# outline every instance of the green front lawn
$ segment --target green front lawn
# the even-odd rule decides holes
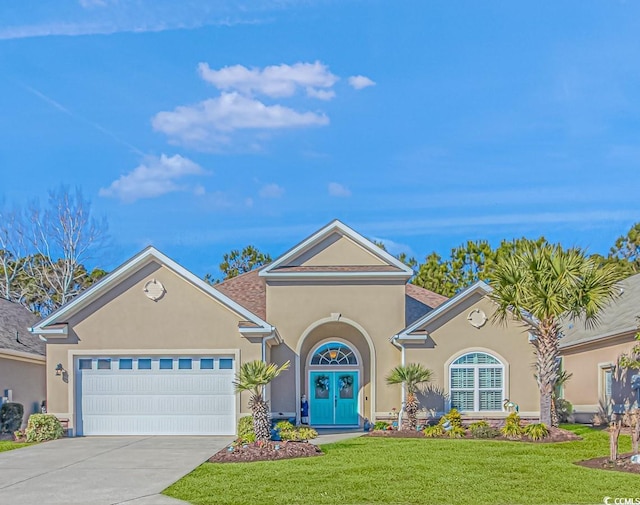
[[[567,427],[583,437],[582,441],[557,444],[540,444],[475,440],[411,439],[391,439],[364,437],[324,446],[325,456],[272,462],[217,464],[205,463],[166,490],[164,494],[196,504],[435,504],[457,503],[481,504],[602,503],[605,496],[640,498],[640,475],[589,469],[574,465],[574,461],[608,455],[608,433],[576,425]],[[627,453],[630,449],[629,437],[621,437],[620,450]]]
[[[24,443],[18,443],[11,441],[0,441],[0,452],[8,451],[14,449],[30,445],[32,444]]]

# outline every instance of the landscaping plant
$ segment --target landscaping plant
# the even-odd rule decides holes
[[[519,253],[502,257],[498,260],[491,279],[492,292],[490,296],[497,305],[493,320],[504,323],[514,319],[523,323],[534,337],[532,341],[536,354],[536,376],[540,392],[540,421],[548,426],[552,425],[552,397],[559,375],[559,337],[562,318],[581,318],[587,324],[597,323],[599,313],[618,294],[617,283],[621,278],[620,270],[614,264],[599,264],[578,248],[563,249],[560,245],[531,243],[525,245]]]
[[[434,438],[439,437],[444,435],[445,431],[442,425],[440,424],[435,424],[437,425],[428,426],[423,429],[423,433],[425,437],[430,438]]]
[[[374,425],[374,430],[387,430],[390,425],[388,422],[382,421],[377,421]]]
[[[408,421],[407,429],[414,431],[417,429],[417,415],[419,407],[419,402],[416,395],[419,389],[423,389],[432,377],[432,371],[428,369],[421,364],[415,363],[411,363],[406,365],[399,365],[393,369],[386,379],[387,383],[391,385],[396,384],[402,384],[407,393],[404,408]],[[405,429],[405,426],[399,426],[399,429]]]
[[[22,404],[13,402],[3,403],[0,409],[0,434],[13,433],[18,430],[19,430],[22,425],[24,413],[24,408]]]
[[[485,439],[494,438],[500,435],[500,431],[490,425],[487,421],[482,420],[474,422],[469,425],[469,431],[473,438]]]
[[[252,410],[253,426],[257,441],[268,441],[271,435],[270,424],[270,412],[268,403],[263,396],[264,388],[284,371],[288,369],[290,362],[288,361],[279,367],[273,363],[269,364],[259,360],[255,360],[242,364],[234,384],[237,392],[247,391],[250,393],[249,406]]]
[[[545,438],[549,435],[549,431],[546,425],[539,423],[535,423],[526,425],[523,430],[523,434],[532,440],[536,441],[541,440]]]
[[[512,439],[516,439],[520,438],[523,434],[523,429],[521,425],[521,420],[518,414],[514,412],[508,415],[503,426],[500,431],[502,435],[508,438]]]
[[[32,414],[29,418],[25,433],[27,442],[40,442],[54,440],[62,437],[64,433],[62,426],[56,416],[49,414]]]
[[[244,416],[239,419],[237,432],[238,434],[238,440],[243,443],[250,443],[255,442],[256,438],[255,432],[253,426],[253,420],[252,416]]]

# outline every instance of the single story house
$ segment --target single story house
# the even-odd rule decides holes
[[[25,414],[25,423],[30,414],[40,412],[42,402],[45,400],[45,345],[43,341],[29,332],[29,328],[37,322],[39,318],[19,304],[0,298],[0,399],[23,404]]]
[[[493,311],[486,284],[478,283],[450,299],[407,283],[414,272],[407,266],[340,221],[333,221],[264,267],[212,287],[151,246],[143,250],[72,301],[34,326],[32,332],[47,340],[47,402],[49,412],[69,420],[69,428],[78,435],[147,434],[235,434],[238,417],[250,413],[247,394],[234,392],[233,380],[241,364],[255,359],[281,364],[289,360],[292,366],[267,388],[273,416],[301,419],[301,398],[308,399],[310,423],[315,426],[362,426],[365,420],[388,419],[402,406],[401,386],[387,386],[385,376],[400,363],[421,362],[434,371],[433,385],[421,400],[432,415],[454,406],[470,417],[503,417],[505,398],[517,403],[524,416],[538,417],[539,394],[533,375],[533,350],[527,333],[519,326],[498,327],[489,321]]]
[[[640,273],[626,279],[620,283],[620,294],[600,315],[597,326],[585,327],[584,321],[566,322],[560,344],[563,368],[573,375],[563,387],[563,396],[573,404],[576,422],[590,422],[597,412],[609,413],[615,410],[619,412],[630,406],[638,405],[640,390],[632,388],[632,377],[638,375],[640,371],[625,370],[618,366],[618,359],[624,353],[629,353],[638,341],[634,338],[639,331],[640,303]]]

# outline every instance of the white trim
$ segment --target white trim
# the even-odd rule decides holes
[[[259,276],[284,279],[305,277],[320,278],[370,277],[374,278],[385,277],[398,277],[407,279],[415,274],[412,269],[339,220],[334,220],[298,244],[264,268],[259,272]],[[272,271],[288,261],[298,257],[301,253],[317,244],[336,231],[340,233],[362,247],[374,256],[398,268],[402,272],[332,272],[328,273],[322,272],[273,273]]]
[[[0,349],[0,358],[7,359],[12,359],[17,361],[32,362],[30,363],[45,364],[46,362],[46,357],[38,354],[21,351],[12,350],[8,349]]]
[[[462,302],[474,294],[478,293],[485,295],[492,292],[490,286],[482,281],[479,281],[462,291],[422,317],[399,333],[391,338],[404,339],[419,328],[429,322],[435,319],[453,309]]]
[[[562,340],[564,337],[559,338],[559,349],[562,351],[592,344],[599,343],[604,340],[629,337],[634,338],[638,331],[638,327],[633,326],[594,336],[584,338],[576,341],[570,342],[565,345],[564,346]]]
[[[56,323],[98,298],[129,273],[150,262],[156,260],[206,293],[249,321],[254,323],[269,333],[274,330],[272,326],[225,295],[150,245],[145,249],[124,263],[100,281],[85,291],[79,296],[41,321],[35,327],[28,329],[33,334],[46,334],[55,330],[45,327]]]
[[[369,271],[363,272],[281,272],[269,273],[268,276],[271,279],[277,280],[298,279],[302,277],[307,278],[327,280],[341,280],[346,279],[371,280],[383,278],[392,280],[394,279],[403,280],[407,280],[407,274],[403,272],[384,271],[380,272],[373,272]]]

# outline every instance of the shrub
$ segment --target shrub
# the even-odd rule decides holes
[[[299,440],[310,440],[315,438],[319,435],[315,429],[308,427],[301,427],[297,429]]]
[[[275,429],[280,432],[294,430],[295,428],[293,424],[288,421],[284,420],[275,424]]]
[[[490,427],[489,423],[485,420],[481,420],[473,422],[469,425],[469,429],[473,430],[474,429]]]
[[[532,440],[539,440],[543,439],[549,435],[549,431],[546,425],[542,423],[536,423],[534,424],[530,424],[524,427],[523,433]]]
[[[255,435],[252,416],[244,416],[239,419],[237,428],[238,438],[245,440],[252,438],[254,439],[250,441],[255,441]]]
[[[451,428],[445,433],[451,438],[462,438],[465,436],[466,432],[465,428],[463,426],[459,425],[452,425]]]
[[[514,413],[509,414],[505,420],[505,424],[500,431],[505,437],[515,439],[521,437],[523,433],[523,429],[521,425],[521,419],[517,413],[513,412]]]
[[[562,399],[556,399],[556,410],[558,417],[559,423],[565,423],[569,422],[569,419],[573,413],[573,408],[572,404],[568,400]]]
[[[29,418],[27,427],[25,432],[26,434],[27,442],[40,442],[58,439],[62,437],[64,432],[62,426],[57,418],[51,414],[32,414]]]
[[[390,425],[388,422],[382,421],[377,421],[374,425],[374,430],[387,430]]]
[[[444,435],[445,432],[443,427],[442,424],[437,424],[432,426],[428,426],[423,429],[423,433],[425,437],[432,438],[438,437]]]
[[[460,414],[457,409],[453,408],[439,420],[439,424],[444,424],[447,420],[453,426],[462,426],[462,418]]]
[[[483,439],[495,438],[500,435],[500,431],[496,428],[492,427],[487,423],[474,427],[470,427],[471,434],[474,438]]]
[[[15,431],[20,429],[22,425],[24,413],[24,409],[23,405],[19,403],[10,402],[8,403],[4,403],[0,408],[0,433],[12,433]]]

